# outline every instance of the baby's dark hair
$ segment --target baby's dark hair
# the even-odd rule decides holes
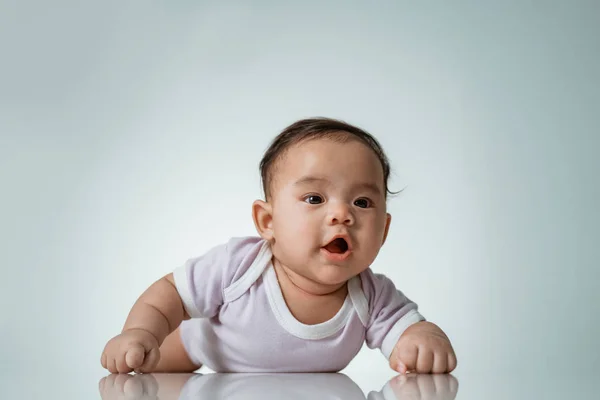
[[[266,151],[260,163],[260,170],[262,185],[267,202],[271,196],[271,186],[274,174],[274,167],[278,159],[292,146],[306,140],[325,138],[342,142],[353,139],[360,141],[374,151],[380,162],[383,169],[385,195],[389,194],[397,194],[388,190],[388,181],[390,173],[390,167],[388,159],[382,147],[376,139],[369,133],[357,127],[340,120],[320,117],[300,120],[288,126],[279,134],[275,137]]]

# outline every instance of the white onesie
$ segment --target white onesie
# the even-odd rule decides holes
[[[337,372],[346,367],[359,351],[366,340],[367,347],[380,349],[387,360],[401,334],[411,325],[425,319],[417,310],[417,305],[396,288],[391,280],[368,269],[348,281],[348,294],[339,312],[330,320],[314,325],[305,325],[293,317],[284,300],[272,263],[272,255],[269,243],[258,237],[231,238],[227,243],[213,248],[203,255],[189,260],[173,272],[176,286],[191,320],[184,321],[181,326],[182,341],[192,361],[204,365],[217,372]]]

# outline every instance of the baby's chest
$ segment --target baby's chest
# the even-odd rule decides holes
[[[337,326],[326,326],[327,330],[311,329],[304,331],[300,329],[302,325],[289,326],[285,319],[279,318],[269,304],[245,306],[242,302],[223,308],[219,316],[219,336],[227,341],[228,352],[235,358],[237,354],[244,355],[235,362],[247,364],[248,368],[266,371],[285,371],[289,372],[302,371],[329,372],[342,370],[354,358],[363,345],[365,337],[365,330],[357,316],[350,317]]]

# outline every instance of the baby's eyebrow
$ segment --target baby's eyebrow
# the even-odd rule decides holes
[[[379,194],[383,193],[382,192],[381,188],[377,185],[373,183],[369,182],[364,182],[366,183],[361,183],[357,185],[355,185],[359,188]]]
[[[294,181],[294,186],[298,186],[311,183],[320,182],[330,184],[331,182],[327,179],[323,177],[313,176],[305,176],[298,179],[295,183]]]
[[[330,185],[331,181],[327,178],[316,176],[304,176],[294,182],[293,186],[299,186],[314,183],[324,183]],[[364,183],[359,183],[355,185],[356,188],[363,189],[379,194],[383,193],[380,187],[374,183],[370,182],[362,182]]]

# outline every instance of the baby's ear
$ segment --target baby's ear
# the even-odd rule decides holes
[[[388,235],[389,230],[391,222],[391,214],[387,213],[386,219],[386,223],[382,244],[382,247],[385,242]]]
[[[252,209],[252,215],[256,230],[260,236],[264,239],[268,241],[272,240],[273,236],[272,219],[272,209],[271,205],[267,202],[261,200],[257,200],[253,202]]]

